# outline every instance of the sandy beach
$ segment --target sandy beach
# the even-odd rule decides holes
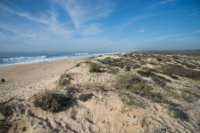
[[[24,64],[5,66],[0,66],[0,78],[4,78],[6,81],[6,83],[0,85],[0,101],[5,101],[11,98],[18,97],[27,99],[34,94],[43,90],[49,90],[53,89],[55,84],[54,83],[59,79],[60,75],[78,63],[82,59],[69,59],[67,60],[56,61],[32,64]]]
[[[118,54],[104,55],[86,58],[56,61],[34,64],[30,64],[7,66],[0,67],[0,78],[5,78],[6,82],[0,85],[0,132],[7,132],[11,133],[18,132],[25,132],[30,133],[41,132],[45,133],[49,132],[90,133],[132,133],[161,132],[172,132],[191,133],[199,131],[200,109],[200,83],[200,60],[199,56],[167,54],[139,53],[129,53],[125,54]]]

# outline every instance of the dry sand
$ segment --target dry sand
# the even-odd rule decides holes
[[[152,69],[158,69],[161,65],[172,64],[183,64],[186,59],[191,65],[195,66],[194,71],[199,70],[200,57],[177,56],[178,60],[173,57],[174,55],[134,54],[129,54],[125,55],[117,54],[118,55],[100,56],[92,58],[72,60],[67,60],[37,64],[17,65],[14,66],[0,67],[0,76],[6,79],[6,83],[0,85],[0,100],[5,101],[15,96],[15,99],[0,105],[0,109],[4,109],[11,113],[0,115],[0,132],[22,132],[33,133],[38,132],[43,133],[54,132],[64,133],[66,132],[73,133],[139,133],[144,132],[149,133],[166,133],[170,132],[189,133],[199,132],[200,128],[200,84],[199,80],[195,80],[177,75],[178,79],[174,79],[165,73],[157,72],[153,72],[153,74],[159,75],[165,79],[153,81],[151,76],[146,76],[139,74],[138,70],[144,70],[144,68]],[[176,107],[178,107],[189,115],[189,121],[179,118],[173,117],[168,109],[168,103],[164,102],[155,102],[148,96],[143,96],[126,91],[116,90],[116,85],[119,77],[124,74],[129,75],[136,75],[146,82],[143,83],[154,87],[155,91],[167,97],[169,101],[177,104]],[[50,90],[58,94],[66,94],[72,96],[76,103],[67,109],[54,113],[35,107],[33,103],[35,98],[34,94],[42,93],[46,90]],[[71,75],[72,79],[67,85],[59,85],[59,78],[63,73]],[[101,73],[90,72],[91,62],[101,64]],[[90,99],[83,101],[79,98],[83,94],[90,94],[94,95]],[[115,59],[111,66],[107,65],[111,62],[100,63],[99,60],[104,60],[106,59]],[[121,62],[126,65],[131,64],[131,70],[125,67],[121,68]],[[131,104],[127,103],[126,99],[132,100]],[[166,84],[160,84],[164,82]],[[46,100],[44,98],[42,102]]]
[[[0,69],[0,78],[2,78],[6,79],[6,83],[4,84],[0,84],[0,101],[5,101],[11,98],[16,97],[24,99],[24,98],[27,99],[34,94],[39,92],[42,90],[51,90],[54,88],[54,84],[58,79],[62,73],[74,66],[74,65],[82,59],[73,59],[69,60],[66,60],[50,62],[41,63],[33,64],[25,64],[6,66],[1,66]]]

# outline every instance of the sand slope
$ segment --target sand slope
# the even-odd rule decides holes
[[[175,55],[145,54],[117,54],[119,55],[99,56],[94,58],[82,59],[74,61],[64,61],[41,64],[26,65],[1,68],[0,72],[2,76],[9,80],[7,84],[1,86],[1,100],[5,101],[13,96],[17,97],[16,98],[0,105],[2,109],[6,109],[11,114],[2,114],[0,117],[1,132],[45,132],[58,132],[62,133],[66,132],[73,133],[121,133],[162,132],[174,132],[187,133],[200,131],[200,83],[198,79],[187,78],[191,75],[182,75],[176,72],[174,76],[179,77],[176,79],[169,73],[159,71],[162,65],[176,64],[180,64],[185,68],[199,71],[200,59],[198,56]],[[69,95],[74,98],[75,104],[64,110],[53,113],[34,106],[35,94],[43,93],[47,90],[51,90],[55,93]],[[128,90],[119,90],[117,85],[121,82],[118,78],[122,75],[126,75],[124,78],[129,75],[136,75],[142,79],[144,84],[152,87],[153,91],[149,91],[149,95],[156,94],[160,94],[168,100],[163,101],[159,96],[159,102],[155,102],[154,97],[147,96],[145,92],[140,93],[132,92]],[[60,75],[64,73],[69,75],[73,78],[68,85],[60,85]],[[96,63],[100,65],[101,72],[90,72],[91,63]],[[92,94],[92,97],[83,102],[80,98],[81,94]],[[169,110],[168,106],[180,109],[180,111],[175,110],[178,115],[175,118],[172,114],[174,110]],[[183,65],[185,60],[190,61],[188,64]],[[186,113],[189,117],[185,117],[181,111]],[[137,83],[130,82],[131,87]],[[112,62],[107,60],[120,59]],[[156,74],[160,76],[155,78]],[[148,72],[150,68],[152,72]],[[130,65],[131,68],[126,68]],[[178,68],[179,70],[183,68]]]

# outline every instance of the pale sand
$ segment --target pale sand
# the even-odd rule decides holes
[[[62,73],[74,66],[75,64],[81,60],[82,59],[69,59],[67,60],[57,61],[41,63],[33,64],[25,64],[6,66],[1,66],[0,69],[0,78],[2,78],[6,79],[6,83],[4,84],[0,84],[0,101],[5,101],[11,98],[15,97],[25,99],[23,98],[27,99],[34,94],[39,92],[42,90],[50,90],[54,88],[54,82],[56,82]]]

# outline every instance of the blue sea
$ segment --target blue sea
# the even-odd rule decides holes
[[[104,54],[106,54],[106,52],[8,52],[10,53],[3,52],[5,53],[0,53],[0,66],[5,65],[22,64],[29,64],[36,63],[47,62],[59,60],[72,58],[77,57],[86,57]]]

